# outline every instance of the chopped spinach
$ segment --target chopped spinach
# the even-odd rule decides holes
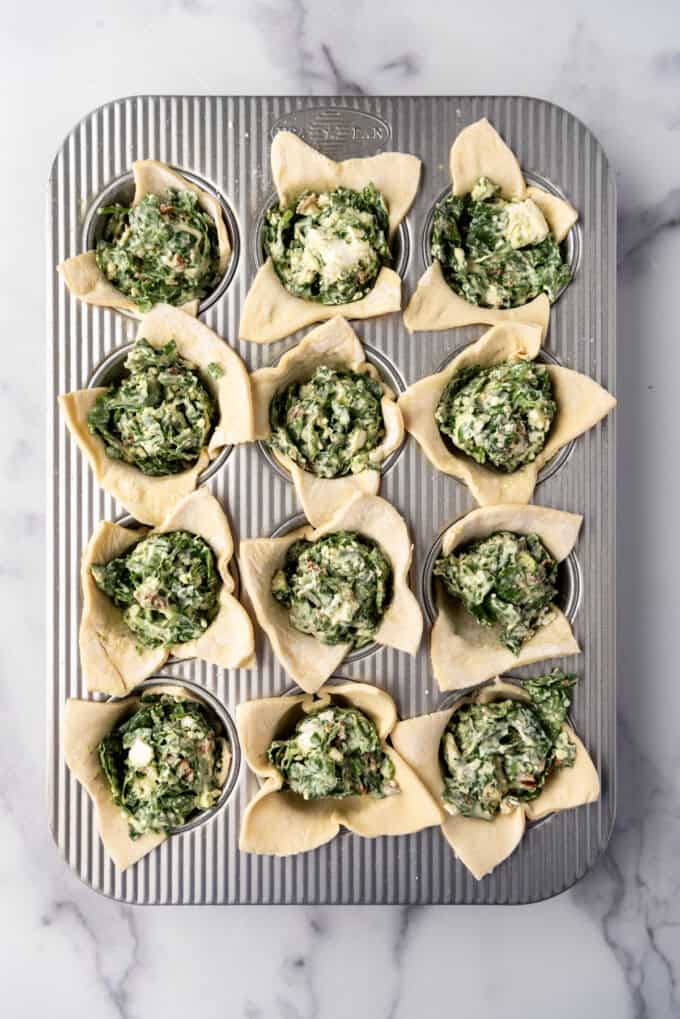
[[[200,207],[197,195],[191,191],[168,188],[161,197],[149,193],[135,206],[114,205],[101,208],[99,213],[108,217],[105,236],[97,245],[96,258],[98,267],[117,289],[133,300],[141,311],[146,312],[159,302],[179,306],[194,299],[201,299],[213,289],[219,280],[219,248],[216,226],[211,216]]]
[[[501,530],[462,549],[437,558],[433,574],[440,577],[450,593],[459,600],[481,625],[497,627],[499,640],[517,656],[523,643],[532,637],[538,628],[549,622],[553,616],[552,602],[557,593],[557,564],[536,533],[524,536]]]
[[[353,532],[340,531],[313,541],[302,539],[292,544],[288,550],[282,569],[278,570],[272,580],[272,595],[289,610],[290,624],[303,633],[311,635],[327,645],[347,643],[354,648],[363,647],[373,640],[392,595],[392,569],[380,548],[368,538]]]
[[[379,445],[385,434],[381,404],[383,387],[367,374],[320,365],[307,382],[295,382],[275,394],[270,405],[269,415],[271,430],[270,445],[290,459],[303,469],[323,478],[333,478],[359,472],[374,466],[369,459],[370,452]]]
[[[289,208],[273,207],[266,215],[264,231],[264,246],[284,287],[294,296],[328,305],[337,305],[358,301],[371,291],[382,266],[391,262],[388,240],[388,213],[383,195],[371,183],[360,191],[341,186],[329,192],[304,191]]]
[[[534,460],[544,446],[557,409],[550,374],[546,366],[529,361],[509,361],[490,367],[468,366],[455,375],[446,386],[435,413],[435,418],[442,433],[449,437],[456,446],[480,464],[489,463],[500,470],[512,472]]]
[[[283,774],[286,787],[308,800],[329,797],[338,799],[354,795],[369,795],[379,798],[398,792],[398,787],[394,779],[395,769],[391,759],[382,749],[377,731],[372,721],[359,710],[331,705],[301,718],[290,738],[273,741],[268,750],[268,761]]]
[[[148,476],[161,476],[178,473],[193,466],[206,445],[215,421],[215,406],[194,365],[179,356],[174,341],[157,350],[144,339],[139,339],[125,360],[125,376],[97,398],[88,416],[89,430],[104,441],[108,457],[131,464]]]
[[[205,708],[200,704],[182,697],[166,694],[145,694],[136,712],[101,740],[98,746],[98,754],[102,769],[110,787],[114,803],[122,809],[127,817],[130,837],[135,839],[147,832],[168,833],[171,828],[186,823],[195,813],[210,809],[220,797],[225,741],[219,738]]]
[[[533,706],[540,718],[542,724],[552,739],[556,740],[560,733],[571,702],[571,693],[577,681],[576,675],[563,673],[558,667],[548,674],[537,678],[523,680],[523,689],[530,697]]]
[[[437,205],[434,212],[431,251],[432,257],[440,263],[446,281],[453,290],[471,304],[500,309],[517,307],[544,293],[554,302],[562,288],[570,282],[571,273],[540,209],[530,198],[506,200],[500,196],[500,188],[487,178],[480,178],[471,193],[461,196],[450,194]]]
[[[221,585],[212,549],[200,536],[180,530],[164,533],[155,533],[137,543],[130,551],[102,565],[93,565],[90,570],[97,585],[123,612],[124,621],[137,638],[139,645],[146,648],[167,647],[196,639],[202,635],[216,616],[218,609],[218,596]]]
[[[528,703],[513,699],[498,700],[487,704],[469,703],[454,713],[443,735],[440,752],[444,786],[443,797],[445,807],[452,813],[491,821],[500,812],[505,813],[539,795],[547,779],[556,769],[573,766],[577,748],[563,727],[570,701],[570,692],[578,678],[555,669],[551,673],[525,683],[524,687],[530,698]]]

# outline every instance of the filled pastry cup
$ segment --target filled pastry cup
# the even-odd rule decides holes
[[[593,802],[599,798],[600,786],[597,771],[584,745],[569,725],[565,723],[562,727],[577,749],[573,766],[554,769],[537,798],[523,803],[506,813],[500,812],[491,820],[449,813],[444,807],[443,797],[444,783],[440,758],[440,746],[443,735],[453,715],[465,704],[476,703],[484,704],[509,698],[525,701],[529,699],[519,684],[496,678],[493,682],[457,700],[454,705],[444,710],[398,722],[392,734],[393,745],[427,787],[442,811],[442,833],[456,855],[477,880],[481,879],[511,855],[524,836],[527,822],[536,821],[553,813]]]
[[[137,467],[108,455],[104,441],[89,429],[88,417],[97,399],[106,392],[106,387],[95,387],[72,392],[59,397],[59,404],[69,431],[88,461],[99,485],[117,499],[126,510],[141,523],[153,525],[159,524],[177,502],[196,488],[209,464],[227,447],[254,440],[253,409],[249,375],[240,357],[221,337],[197,319],[170,305],[157,305],[140,320],[136,340],[145,340],[154,348],[161,349],[173,341],[178,355],[195,366],[203,384],[215,402],[217,417],[208,443],[193,466],[179,473],[156,476],[145,474]]]
[[[430,654],[434,675],[441,690],[460,690],[489,679],[513,668],[552,658],[575,655],[581,652],[567,616],[555,603],[551,605],[550,619],[523,643],[516,655],[501,642],[494,627],[481,625],[458,598],[453,597],[438,580],[436,586],[436,601],[437,613],[431,632]],[[520,535],[536,534],[557,564],[564,562],[575,547],[583,516],[544,507],[519,504],[507,504],[479,508],[465,515],[446,530],[442,540],[442,552],[444,556],[497,532],[505,531]]]
[[[313,526],[319,526],[326,521],[352,496],[360,493],[376,495],[380,485],[380,464],[403,443],[404,435],[402,415],[392,390],[383,382],[374,366],[367,361],[361,342],[347,321],[339,315],[306,334],[299,344],[284,354],[276,366],[260,369],[251,375],[254,416],[254,438],[265,442],[271,437],[270,404],[275,394],[296,382],[307,381],[318,367],[325,366],[367,374],[381,385],[383,392],[381,407],[385,435],[381,443],[372,450],[369,457],[372,466],[360,472],[333,478],[324,478],[302,468],[276,449],[272,449],[273,456],[290,475],[300,502],[307,518]]]
[[[569,203],[540,187],[527,185],[517,158],[485,117],[462,130],[452,145],[449,162],[453,196],[468,195],[480,177],[487,177],[500,187],[501,198],[509,199],[531,199],[540,210],[556,242],[562,243],[578,218],[578,213]],[[439,262],[435,259],[421,278],[404,314],[404,323],[410,332],[448,329],[471,324],[493,325],[510,321],[537,326],[545,337],[550,315],[550,300],[546,294],[541,294],[520,306],[508,308],[483,307],[469,302],[453,290],[446,281]]]
[[[422,636],[423,618],[418,602],[407,584],[413,548],[405,520],[390,503],[378,496],[360,494],[351,496],[321,527],[304,526],[279,537],[249,539],[241,542],[239,560],[242,581],[258,621],[268,637],[275,655],[286,672],[308,693],[315,693],[335,671],[351,650],[350,643],[327,644],[295,628],[290,622],[288,609],[272,595],[272,579],[283,566],[288,550],[297,540],[304,539],[313,542],[337,532],[352,532],[375,543],[388,561],[392,571],[392,595],[374,637],[375,644],[394,648],[413,655],[417,652]]]
[[[304,191],[327,192],[342,186],[358,191],[371,184],[384,196],[387,205],[390,241],[409,210],[418,189],[421,161],[413,155],[389,152],[366,158],[356,158],[337,162],[325,156],[288,131],[281,131],[274,138],[271,149],[272,175],[281,208],[285,208]],[[373,287],[364,297],[348,303],[331,305],[301,298],[289,292],[280,280],[269,256],[260,268],[246,297],[240,324],[240,339],[260,343],[270,343],[312,324],[342,315],[350,319],[365,319],[401,310],[401,279],[395,271],[385,265],[380,269]]]
[[[123,696],[145,679],[157,672],[171,656],[178,659],[197,658],[225,669],[255,667],[255,651],[253,627],[247,612],[233,594],[235,584],[229,569],[234,549],[232,535],[225,513],[217,499],[204,487],[179,500],[153,532],[147,528],[132,528],[109,522],[101,522],[83,553],[81,568],[83,606],[79,635],[81,665],[88,690]],[[185,643],[151,648],[141,646],[123,618],[123,612],[96,584],[91,571],[92,565],[102,565],[124,554],[145,537],[174,531],[184,531],[202,538],[213,551],[220,580],[217,614],[201,636]]]
[[[63,726],[63,749],[65,761],[72,774],[83,786],[93,802],[97,826],[103,846],[117,868],[122,871],[133,865],[173,834],[191,829],[213,817],[226,801],[236,780],[240,758],[240,752],[234,724],[214,696],[185,681],[160,678],[146,681],[133,692],[123,697],[100,701],[71,698],[66,701]],[[125,813],[113,800],[110,786],[102,768],[98,753],[98,746],[101,740],[137,711],[142,703],[142,695],[149,694],[167,694],[201,704],[216,721],[222,752],[219,780],[222,791],[218,802],[212,807],[197,814],[186,824],[173,829],[170,833],[147,832],[132,839]]]
[[[220,204],[215,197],[196,185],[164,163],[157,160],[148,159],[133,161],[134,195],[131,207],[138,206],[146,196],[152,194],[161,197],[170,188],[177,191],[187,191],[196,195],[199,207],[211,217],[216,227],[219,259],[217,271],[221,277],[226,272],[232,253],[231,243]],[[69,291],[80,300],[87,304],[118,309],[137,317],[142,314],[135,300],[124,294],[110,281],[97,264],[95,251],[91,250],[67,259],[57,267]],[[185,312],[196,317],[198,313],[200,300],[195,299],[185,303],[182,307]]]
[[[452,359],[444,369],[413,384],[398,399],[407,432],[413,435],[434,467],[464,482],[480,506],[509,503],[523,503],[531,500],[541,470],[568,444],[604,418],[616,404],[615,398],[586,375],[554,364],[544,365],[551,380],[557,411],[544,445],[534,460],[509,473],[477,462],[441,433],[435,415],[435,411],[449,382],[463,370],[472,367],[490,368],[503,362],[532,361],[540,357],[542,335],[539,327],[513,322],[507,322],[494,326]]]
[[[387,742],[397,722],[396,708],[391,696],[375,686],[352,681],[328,684],[318,689],[317,695],[288,695],[245,702],[237,707],[237,726],[244,757],[262,785],[243,814],[239,848],[245,852],[284,856],[310,851],[332,840],[343,827],[366,838],[413,833],[442,822],[442,812],[425,785]],[[273,740],[287,737],[300,719],[329,705],[357,708],[372,721],[377,731],[383,751],[392,762],[398,793],[378,798],[368,795],[353,795],[338,799],[330,797],[308,800],[285,786],[283,774],[268,760],[267,751]]]

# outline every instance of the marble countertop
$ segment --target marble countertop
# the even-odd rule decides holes
[[[680,685],[677,680],[679,546],[671,530],[680,498],[678,459],[677,389],[680,349],[669,297],[677,291],[680,257],[680,10],[675,0],[636,6],[605,0],[524,3],[511,10],[497,0],[465,10],[440,0],[408,5],[290,0],[120,0],[114,5],[63,0],[60,5],[14,5],[4,13],[0,63],[6,141],[0,171],[5,201],[0,297],[4,330],[0,461],[2,542],[0,740],[0,965],[4,1013],[9,1017],[168,1017],[199,1014],[204,1019],[343,1019],[351,1013],[378,1019],[435,1019],[447,1008],[461,1015],[596,1019],[680,1016],[680,882],[676,856],[680,845]],[[618,175],[620,209],[619,398],[620,768],[618,820],[608,853],[575,888],[554,900],[524,908],[132,909],[95,896],[68,871],[53,847],[45,819],[42,693],[44,678],[44,389],[43,196],[51,158],[73,123],[89,109],[121,94],[148,93],[518,93],[550,98],[583,119],[600,138]]]

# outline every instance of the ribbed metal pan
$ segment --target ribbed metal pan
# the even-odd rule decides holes
[[[268,150],[275,131],[286,126],[334,158],[369,155],[388,148],[417,154],[423,161],[422,186],[399,239],[406,299],[424,268],[423,239],[432,205],[448,184],[448,148],[460,128],[486,114],[517,154],[525,171],[561,188],[580,211],[580,222],[572,247],[578,263],[575,278],[553,309],[546,347],[563,365],[586,373],[610,389],[615,388],[615,184],[603,150],[589,131],[569,113],[544,101],[515,97],[318,98],[302,97],[138,97],[112,102],[85,117],[68,136],[55,159],[49,183],[48,265],[49,453],[48,708],[48,782],[50,821],[56,842],[72,868],[96,890],[129,903],[527,903],[560,893],[584,874],[608,841],[615,809],[615,420],[594,428],[576,443],[570,455],[536,490],[536,502],[586,515],[577,553],[582,589],[574,626],[584,654],[563,664],[576,665],[582,678],[572,707],[573,720],[601,772],[602,796],[596,804],[558,815],[528,831],[518,851],[485,880],[477,883],[457,861],[437,828],[412,836],[368,841],[347,834],[315,852],[283,860],[239,854],[237,845],[240,816],[255,787],[244,767],[227,806],[210,822],[169,841],[124,875],[116,871],[99,844],[89,799],[66,771],[59,734],[66,697],[85,695],[78,654],[79,557],[98,520],[120,516],[120,507],[99,489],[57,415],[56,394],[83,387],[106,356],[133,337],[134,322],[113,310],[91,308],[70,298],[53,268],[60,260],[84,250],[87,226],[104,190],[127,173],[134,158],[157,157],[207,182],[226,201],[232,232],[238,232],[238,260],[231,282],[204,314],[205,321],[236,348],[252,370],[277,359],[300,335],[266,347],[236,341],[245,293],[255,274],[259,249],[256,227],[273,193]],[[473,505],[464,486],[434,471],[412,440],[383,480],[382,493],[404,513],[415,539],[414,586],[422,594],[421,573],[431,546],[445,525]],[[298,511],[292,490],[254,445],[234,450],[209,483],[228,510],[236,538],[267,535]],[[409,383],[435,370],[454,348],[479,336],[481,328],[408,336],[399,314],[356,324],[357,333]],[[340,669],[343,675],[381,684],[394,696],[402,717],[436,709],[442,700],[430,672],[426,640],[416,660],[385,648]],[[258,670],[225,672],[193,661],[164,670],[208,688],[232,713],[241,700],[285,691],[291,685],[265,640],[258,638]],[[518,674],[540,673],[541,665]]]

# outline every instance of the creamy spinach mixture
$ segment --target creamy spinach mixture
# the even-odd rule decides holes
[[[124,621],[137,638],[138,644],[144,648],[168,647],[196,639],[204,633],[217,614],[219,589],[221,585],[212,549],[201,537],[181,530],[158,534],[153,534],[137,543],[130,551],[102,565],[92,565],[91,571],[96,584],[123,612]]]
[[[329,645],[347,643],[353,648],[363,647],[373,640],[392,595],[392,569],[380,548],[368,538],[353,532],[340,531],[313,541],[301,539],[289,547],[282,569],[276,572],[272,580],[272,594],[289,612],[289,621],[294,628]]]
[[[571,272],[540,208],[531,198],[506,200],[500,196],[500,187],[486,177],[480,177],[470,194],[461,196],[449,195],[438,204],[434,212],[431,248],[432,257],[440,263],[446,280],[455,292],[474,305],[493,308],[511,308],[519,306],[545,292],[552,303],[571,278]]]
[[[446,809],[451,813],[492,821],[499,813],[507,813],[522,803],[535,799],[540,793],[548,777],[557,769],[574,766],[576,746],[562,726],[566,717],[576,676],[554,669],[550,674],[525,682],[523,686],[530,699],[527,703],[511,698],[484,704],[468,704],[454,713],[445,731],[440,748],[440,755],[444,785],[443,798]]]
[[[464,368],[448,382],[435,413],[435,418],[442,433],[450,438],[454,445],[481,464],[488,463],[501,471],[512,472],[534,460],[544,446],[557,410],[551,378],[546,366],[530,361],[509,361],[490,367],[471,366]]]
[[[139,339],[125,360],[125,376],[97,398],[88,416],[89,430],[104,442],[108,457],[133,465],[147,475],[160,476],[178,473],[192,467],[207,444],[216,416],[214,402],[193,364],[178,355],[174,341],[159,349],[154,348],[145,339]]]
[[[383,394],[381,385],[367,374],[320,365],[307,382],[295,382],[275,394],[270,405],[269,415],[271,431],[270,445],[293,461],[301,468],[323,478],[332,478],[360,472],[374,466],[369,460],[370,452],[379,445],[385,435],[381,404]]]
[[[268,751],[268,760],[284,777],[284,785],[307,800],[329,797],[338,799],[354,795],[369,795],[380,798],[400,791],[394,779],[395,769],[391,758],[382,750],[377,730],[372,721],[357,709],[332,705],[302,718],[289,738],[272,742]]]
[[[319,193],[306,190],[289,208],[274,207],[267,213],[264,230],[264,246],[284,287],[294,296],[328,305],[337,305],[358,301],[371,291],[382,266],[391,262],[388,240],[388,213],[383,195],[370,183],[361,192],[341,186],[332,191]]]
[[[517,656],[523,644],[539,629],[553,618],[553,601],[557,593],[557,564],[536,534],[521,535],[501,530],[462,549],[438,558],[433,573],[440,577],[448,591],[462,603],[481,625],[497,628],[499,641]]]
[[[129,207],[117,204],[101,208],[99,213],[108,217],[105,238],[97,244],[96,259],[99,268],[117,289],[133,300],[141,311],[146,312],[159,302],[179,306],[194,299],[201,299],[213,289],[219,280],[219,250],[216,226],[211,216],[200,207],[197,195],[190,191],[168,188],[161,197],[148,193],[137,206]]]
[[[147,832],[168,833],[171,828],[185,823],[196,813],[210,809],[220,797],[223,781],[225,741],[218,736],[205,708],[196,702],[167,694],[145,694],[138,710],[99,742],[98,754],[102,769],[111,789],[113,801],[127,816],[130,837],[135,839]]]

